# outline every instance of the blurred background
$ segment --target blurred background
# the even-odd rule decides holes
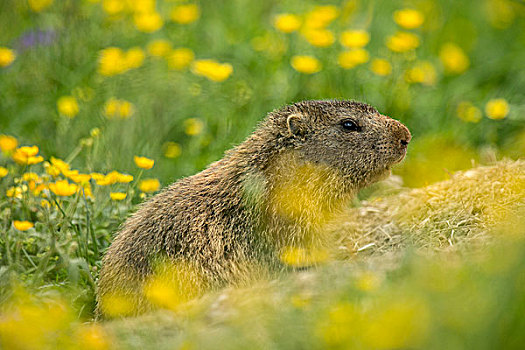
[[[203,169],[209,163],[222,157],[224,151],[241,142],[267,113],[286,104],[306,99],[356,99],[373,105],[381,112],[405,123],[414,135],[406,162],[395,171],[404,178],[405,185],[416,187],[447,178],[451,172],[505,157],[519,158],[525,154],[525,20],[525,3],[512,0],[455,1],[449,0],[379,1],[258,1],[240,0],[218,1],[140,0],[7,0],[0,3],[0,134],[14,136],[20,145],[37,145],[46,159],[52,156],[67,160],[76,168],[86,171],[134,171],[133,156],[140,155],[157,160],[149,174],[165,184]]]

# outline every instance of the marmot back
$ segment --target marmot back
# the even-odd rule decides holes
[[[359,102],[330,100],[326,101],[303,101],[271,112],[245,141],[226,153],[224,157],[196,175],[179,180],[143,204],[124,224],[104,257],[97,291],[98,313],[107,316],[124,315],[140,313],[157,306],[171,307],[208,289],[240,282],[252,270],[264,271],[279,268],[282,251],[292,248],[315,247],[323,243],[323,227],[338,216],[359,189],[388,175],[391,166],[404,158],[411,135],[404,125],[379,113],[373,107]],[[159,290],[170,291],[163,294]]]

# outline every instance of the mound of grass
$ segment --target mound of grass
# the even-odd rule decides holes
[[[229,349],[260,348],[323,348],[389,349],[393,348],[456,349],[519,348],[525,339],[525,283],[525,234],[522,217],[525,212],[525,161],[503,161],[488,167],[480,167],[452,175],[450,180],[361,203],[360,207],[349,209],[345,222],[333,231],[337,239],[339,258],[316,267],[284,274],[273,280],[261,280],[248,287],[237,287],[211,293],[175,308],[138,317],[102,322],[84,323],[78,318],[79,302],[51,292],[38,292],[38,298],[17,290],[11,303],[4,303],[0,317],[0,343],[7,348],[26,348],[32,344],[47,347],[102,349],[115,348],[131,349],[214,348]],[[30,328],[33,340],[25,339]]]

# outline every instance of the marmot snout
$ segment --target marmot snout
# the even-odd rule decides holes
[[[196,175],[179,180],[143,204],[124,224],[104,257],[98,285],[98,313],[113,316],[111,305],[115,300],[125,298],[133,308],[120,314],[133,314],[143,312],[152,308],[149,292],[154,276],[160,273],[168,278],[173,288],[184,290],[190,285],[201,290],[236,282],[253,266],[278,267],[280,254],[289,247],[311,247],[322,243],[324,225],[335,218],[345,207],[358,190],[388,174],[391,166],[404,158],[411,135],[404,125],[379,113],[375,108],[359,102],[330,100],[332,101],[304,101],[273,111],[244,142],[226,153],[224,157]],[[158,270],[159,260],[181,268]]]

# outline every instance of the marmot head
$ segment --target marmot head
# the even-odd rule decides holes
[[[397,121],[381,114],[374,108],[366,104],[353,101],[325,100],[327,101],[303,101],[283,108],[271,116],[272,123],[278,123],[287,141],[291,143],[300,157],[306,161],[321,165],[326,165],[334,169],[338,169],[351,187],[359,188],[378,180],[388,174],[392,165],[401,161],[406,156],[407,146],[411,139],[411,135],[409,131],[404,125]]]

